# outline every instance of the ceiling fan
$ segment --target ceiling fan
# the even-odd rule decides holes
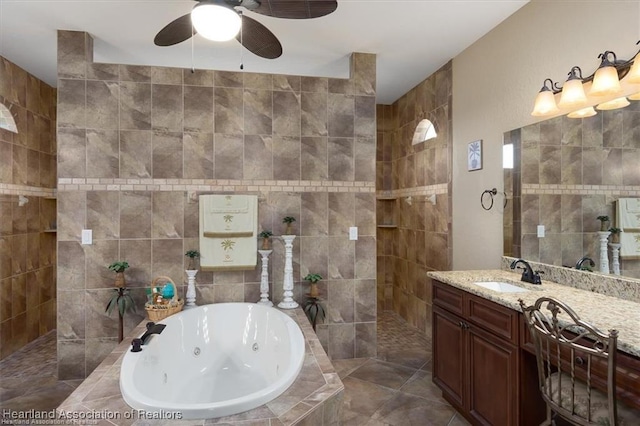
[[[225,41],[235,37],[245,48],[258,56],[268,59],[278,58],[282,53],[282,46],[276,36],[262,24],[242,13],[242,8],[266,16],[289,19],[310,19],[327,15],[335,11],[337,7],[337,0],[195,0],[197,3],[189,14],[184,15],[171,22],[159,31],[153,40],[156,46],[171,46],[187,40],[197,33],[208,39],[218,41]]]

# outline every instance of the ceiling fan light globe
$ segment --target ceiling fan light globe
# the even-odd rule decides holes
[[[241,25],[241,19],[238,13],[231,8],[219,5],[206,3],[200,3],[194,7],[191,13],[191,18],[194,28],[200,35],[209,40],[216,41],[228,41],[235,37],[239,32]]]

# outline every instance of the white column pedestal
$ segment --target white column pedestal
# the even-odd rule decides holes
[[[182,310],[187,309],[193,308],[197,306],[195,302],[196,299],[195,280],[198,270],[186,270],[188,278],[188,285],[186,295],[186,303]]]
[[[620,275],[620,269],[619,254],[621,246],[621,244],[619,243],[608,243],[609,247],[611,247],[612,255],[612,266],[613,274],[616,275]]]
[[[296,236],[294,235],[283,235],[282,237],[285,242],[285,263],[283,287],[284,292],[283,295],[283,299],[278,305],[279,308],[286,309],[292,309],[296,308],[300,305],[292,299],[294,286],[293,277],[292,253],[293,241]]]
[[[268,272],[269,256],[272,252],[272,250],[258,250],[261,256],[262,263],[261,278],[260,289],[261,295],[261,299],[257,303],[262,305],[273,306],[273,302],[269,300],[269,276]]]
[[[607,245],[608,241],[608,237],[611,233],[608,231],[598,231],[599,245],[599,272],[606,274],[610,274],[609,267],[608,252]]]

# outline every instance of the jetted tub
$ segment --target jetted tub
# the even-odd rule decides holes
[[[181,413],[182,419],[199,419],[220,417],[246,411],[264,404],[284,392],[295,380],[302,367],[305,355],[305,340],[299,327],[293,319],[275,308],[249,303],[220,303],[202,306],[175,314],[158,323],[167,324],[161,334],[151,336],[140,352],[127,352],[123,358],[120,376],[120,387],[124,400],[133,408],[158,413]]]

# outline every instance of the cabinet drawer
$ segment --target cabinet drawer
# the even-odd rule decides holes
[[[468,320],[485,329],[507,340],[516,345],[518,344],[519,333],[518,312],[475,295],[466,294],[466,302],[468,315],[467,316]]]
[[[433,303],[440,306],[457,315],[463,316],[464,309],[464,292],[452,286],[433,280]]]

